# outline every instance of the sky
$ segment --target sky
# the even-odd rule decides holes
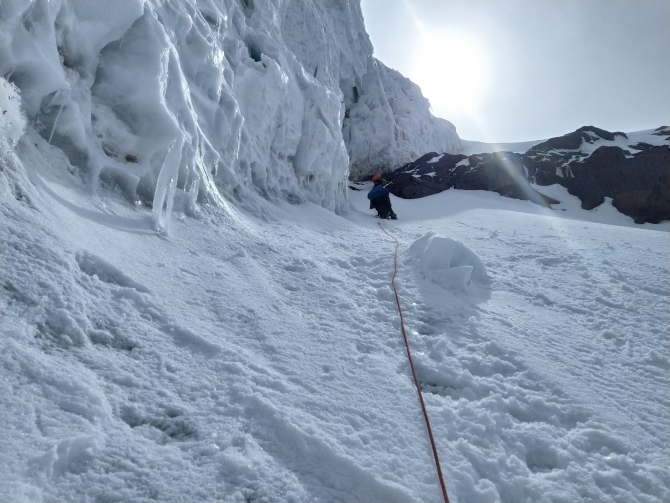
[[[431,102],[433,113],[454,123],[461,138],[489,142],[508,142],[534,140],[563,135],[585,125],[592,125],[612,131],[634,131],[666,125],[670,122],[670,0],[498,0],[361,0],[367,31],[373,44],[376,57],[418,84]]]

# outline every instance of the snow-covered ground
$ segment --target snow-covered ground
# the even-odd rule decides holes
[[[439,501],[440,493],[426,432],[405,354],[391,281],[394,244],[379,228],[363,191],[350,191],[351,212],[343,218],[313,203],[274,205],[256,196],[252,213],[236,205],[198,205],[189,217],[177,203],[169,235],[155,231],[149,209],[128,202],[116,188],[103,187],[94,195],[69,172],[67,159],[30,130],[15,149],[22,161],[5,149],[1,182],[2,359],[0,499],[4,501]],[[490,193],[450,190],[424,199],[392,201],[399,220],[381,224],[401,241],[398,283],[408,333],[452,501],[667,501],[670,497],[669,460],[669,225],[638,227],[606,205],[587,213],[567,193],[555,211]],[[555,197],[564,189],[541,187]]]

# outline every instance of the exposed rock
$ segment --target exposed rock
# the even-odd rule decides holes
[[[579,149],[583,142],[589,143],[593,143],[601,138],[610,141],[614,141],[617,136],[628,138],[626,134],[621,132],[616,132],[612,133],[602,129],[592,126],[584,126],[573,132],[560,137],[551,138],[542,143],[536,145],[531,149],[568,149],[575,150]]]
[[[557,183],[567,188],[570,193],[580,198],[584,209],[590,210],[603,203],[606,196],[612,198],[614,206],[622,213],[632,217],[636,223],[655,223],[670,219],[670,152],[666,138],[655,141],[656,145],[643,141],[628,141],[628,136],[623,133],[612,133],[589,126],[559,138],[554,138],[530,148],[523,157],[523,162],[527,169],[529,179],[539,185],[549,185]],[[656,128],[649,136],[667,136],[670,132],[669,127]],[[575,147],[578,138],[581,142]]]
[[[589,210],[601,205],[607,196],[613,199],[613,204],[620,212],[633,218],[636,223],[655,223],[670,219],[670,128],[664,126],[653,130],[634,133],[611,132],[591,126],[586,126],[564,136],[550,139],[533,146],[524,154],[506,152],[466,155],[437,154],[433,151],[386,175],[389,190],[396,196],[410,199],[435,194],[450,188],[493,191],[505,196],[534,202],[546,206],[559,202],[536,191],[529,182],[539,185],[559,184],[567,188],[570,193],[580,198],[583,208]]]
[[[389,191],[395,195],[407,199],[418,198],[438,193],[451,188],[467,190],[487,190],[496,192],[504,196],[529,201],[545,206],[559,202],[543,195],[531,187],[526,177],[520,154],[501,152],[492,154],[462,155],[438,154],[433,152],[426,155],[386,176]]]
[[[665,141],[670,141],[670,127],[666,126],[662,126],[660,127],[655,129],[653,134],[657,136],[665,136]]]

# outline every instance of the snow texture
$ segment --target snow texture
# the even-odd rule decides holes
[[[344,219],[312,203],[265,205],[259,217],[233,206],[200,208],[196,219],[176,211],[169,239],[154,230],[147,209],[129,204],[121,192],[105,187],[92,197],[64,155],[31,129],[2,160],[1,195],[2,287],[0,500],[5,501],[438,501],[440,496],[427,436],[406,357],[391,283],[394,243],[378,229],[364,191],[351,191],[352,212]],[[486,192],[456,190],[417,200],[392,200],[400,219],[384,226],[401,241],[397,282],[407,330],[452,501],[666,501],[670,495],[667,430],[670,423],[668,325],[668,225],[637,226],[615,211],[582,211],[575,197],[554,211]]]
[[[172,2],[128,0],[87,2],[62,0],[48,2],[9,0],[2,3],[0,23],[2,57],[0,73],[20,89],[27,118],[46,141],[64,152],[75,169],[96,191],[101,183],[119,187],[129,200],[153,208],[155,228],[167,231],[175,202],[192,214],[196,204],[208,203],[223,207],[232,199],[254,206],[252,195],[295,203],[307,200],[339,213],[348,211],[346,185],[350,169],[354,179],[384,168],[396,168],[427,150],[453,150],[461,147],[453,125],[433,117],[418,87],[374,59],[358,2],[322,1],[196,1]]]
[[[558,155],[569,154],[573,156],[567,160],[562,167],[558,167],[556,172],[557,176],[564,176],[573,177],[569,164],[574,160],[582,161],[601,147],[620,147],[629,158],[632,154],[640,152],[640,144],[651,146],[670,146],[670,139],[666,128],[661,128],[645,130],[628,133],[613,133],[612,139],[603,138],[593,131],[585,131],[581,133],[588,138],[582,138],[578,147],[574,149],[545,147],[533,152],[530,158],[537,159],[548,159]],[[548,141],[560,140],[559,137]]]
[[[26,121],[21,107],[20,96],[16,87],[5,79],[0,77],[0,148],[4,156],[10,153],[24,132],[26,124]]]

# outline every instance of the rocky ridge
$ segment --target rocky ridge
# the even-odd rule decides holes
[[[603,203],[606,197],[612,198],[612,203],[620,212],[633,218],[636,223],[656,223],[670,219],[670,152],[668,145],[670,138],[670,128],[663,126],[645,134],[635,133],[626,134],[621,132],[612,133],[592,126],[587,126],[565,136],[548,140],[529,149],[522,158],[528,172],[528,179],[539,185],[551,185],[557,183],[567,188],[570,193],[580,198],[584,209],[592,209]]]
[[[462,155],[429,153],[386,175],[389,190],[396,196],[409,199],[427,196],[452,188],[467,190],[486,190],[547,206],[559,202],[540,193],[534,186],[561,185],[581,200],[583,209],[592,209],[602,204],[608,196],[620,212],[633,218],[636,223],[657,223],[670,218],[670,128],[663,126],[656,129],[634,133],[612,132],[591,126],[586,126],[563,136],[549,139],[533,146],[524,153],[502,152]]]

